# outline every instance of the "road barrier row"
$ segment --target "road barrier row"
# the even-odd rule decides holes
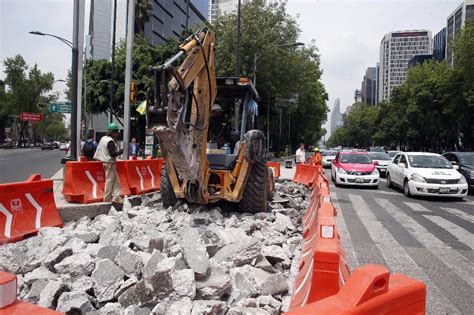
[[[92,203],[102,201],[104,197],[105,181],[105,173],[102,162],[98,161],[89,161],[82,157],[78,162],[67,162],[65,166],[65,174],[62,194],[67,201],[77,203]],[[121,160],[117,161],[117,171],[120,180],[121,196],[137,195],[155,191],[159,189],[163,159],[157,159],[149,158],[141,160],[134,159],[132,160]]]
[[[312,190],[307,210],[303,218],[303,244],[299,272],[295,280],[292,297],[288,314],[425,314],[426,287],[423,283],[400,274],[390,275],[386,267],[374,265],[367,265],[358,269],[351,275],[340,240],[335,219],[337,212],[331,201],[329,186],[329,182],[321,166],[314,166],[298,164],[293,181],[310,186]]]
[[[36,314],[34,315],[64,314],[59,312],[46,308],[31,304],[25,301],[17,300],[17,279],[16,275],[0,271],[0,315],[7,314]]]
[[[41,175],[37,174],[32,174],[26,181],[4,184],[0,184],[0,244],[4,244],[17,241],[22,239],[26,236],[36,233],[39,228],[44,227],[61,227],[63,223],[56,207],[54,198],[53,181],[50,179],[41,179]]]

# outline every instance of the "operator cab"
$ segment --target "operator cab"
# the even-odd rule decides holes
[[[227,77],[216,78],[217,92],[216,101],[211,109],[211,115],[206,153],[210,168],[216,170],[232,170],[235,166],[240,148],[240,143],[246,131],[253,128],[248,128],[249,123],[248,116],[256,117],[258,113],[256,101],[258,94],[252,82],[249,78]],[[233,103],[234,109],[233,122],[222,108],[227,104],[227,108],[231,108]],[[230,109],[227,113],[231,113]]]

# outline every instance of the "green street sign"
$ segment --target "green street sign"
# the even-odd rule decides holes
[[[49,104],[49,111],[52,113],[71,113],[71,102],[53,102]]]

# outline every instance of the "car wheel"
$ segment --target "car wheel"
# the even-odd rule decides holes
[[[387,187],[391,188],[392,186],[390,175],[388,172],[386,175],[386,183]]]
[[[409,186],[408,181],[409,180],[405,179],[403,188],[404,192],[404,195],[408,197],[411,197],[410,189]]]

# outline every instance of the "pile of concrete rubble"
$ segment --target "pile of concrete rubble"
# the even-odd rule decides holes
[[[110,212],[91,219],[84,217],[76,222],[67,222],[63,228],[42,228],[37,236],[0,247],[0,270],[18,274],[19,298],[46,307],[67,313],[127,314],[278,314],[288,308],[293,282],[298,270],[302,236],[301,221],[310,195],[303,186],[287,181],[277,183],[274,199],[270,204],[271,212],[258,214],[236,213],[227,205],[219,206],[211,205],[207,207],[182,203],[168,210],[161,207],[159,192],[139,206],[133,207],[126,203],[122,211],[111,208]]]

